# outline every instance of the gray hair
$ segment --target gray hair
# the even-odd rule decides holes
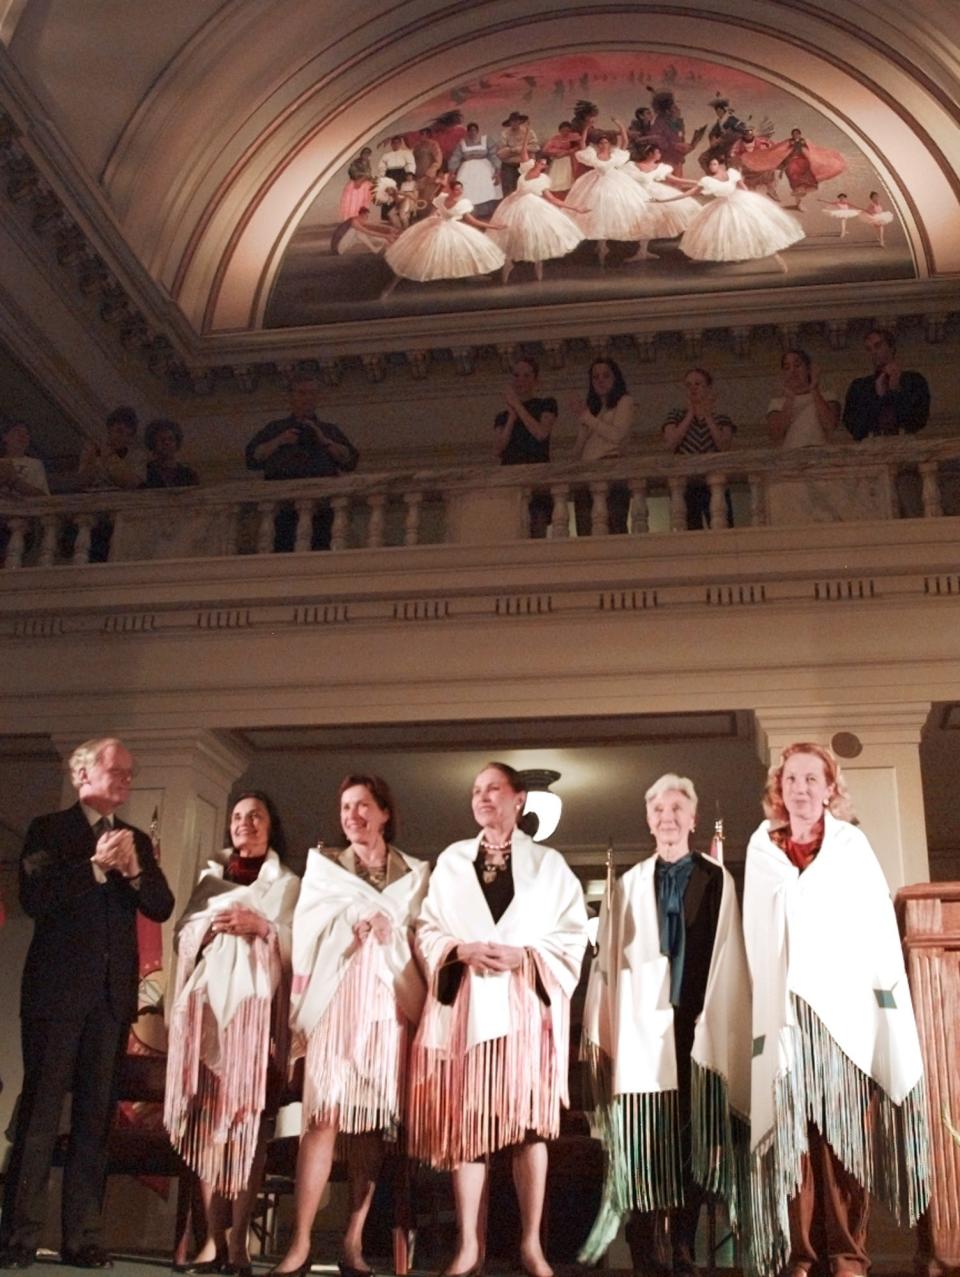
[[[648,789],[645,794],[645,803],[649,804],[668,790],[675,790],[684,794],[696,808],[698,804],[698,798],[693,783],[689,778],[680,776],[674,773],[667,773],[658,778]]]
[[[90,767],[100,760],[105,750],[110,746],[122,747],[122,743],[118,738],[110,737],[89,739],[77,746],[70,755],[66,764],[73,787],[79,788],[81,771]]]

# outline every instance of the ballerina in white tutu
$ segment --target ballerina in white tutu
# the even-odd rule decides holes
[[[827,205],[823,211],[825,215],[839,221],[840,227],[840,239],[846,238],[847,232],[847,226],[848,222],[859,217],[863,211],[859,207],[850,205],[847,195],[841,192],[833,201],[819,201]]]
[[[504,266],[506,260],[503,252],[483,231],[499,228],[499,224],[480,220],[472,216],[473,204],[464,196],[462,183],[448,175],[446,185],[432,201],[434,213],[413,224],[403,231],[387,249],[383,257],[394,272],[394,277],[381,294],[382,299],[389,297],[401,278],[424,282],[441,279],[454,279],[485,275]]]
[[[894,217],[892,212],[883,208],[878,192],[873,191],[869,193],[868,206],[860,212],[862,217],[873,226],[877,234],[880,246],[885,248],[885,227],[893,221]]]
[[[702,208],[681,236],[680,248],[691,259],[700,261],[737,262],[773,256],[783,272],[787,272],[787,265],[780,255],[781,251],[806,237],[800,222],[766,196],[747,190],[742,183],[740,172],[734,168],[727,169],[721,161],[715,158],[710,161],[708,173],[698,183],[700,190],[713,199]]]
[[[637,182],[651,203],[650,211],[651,238],[671,239],[680,235],[701,210],[700,202],[683,192],[698,188],[698,181],[675,177],[671,166],[663,161],[661,148],[657,143],[651,142],[640,145],[636,159],[624,167],[627,174]],[[649,259],[655,256],[647,251],[648,240],[641,240],[637,252],[625,260],[625,264]]]
[[[588,210],[573,215],[585,238],[597,241],[597,253],[600,266],[604,265],[608,252],[608,240],[645,241],[653,237],[654,217],[651,213],[652,201],[639,184],[630,177],[624,167],[630,163],[626,131],[622,123],[614,118],[619,134],[619,146],[614,147],[607,135],[576,153],[578,162],[590,170],[576,179],[567,196],[567,207]]]
[[[537,281],[542,280],[544,260],[567,255],[586,238],[573,219],[574,214],[586,215],[587,210],[575,208],[554,196],[551,191],[551,180],[546,171],[547,157],[529,158],[525,133],[521,149],[517,189],[502,201],[496,212],[498,225],[502,228],[489,230],[489,238],[501,248],[506,258],[502,271],[502,282],[507,283],[515,261],[532,261]]]

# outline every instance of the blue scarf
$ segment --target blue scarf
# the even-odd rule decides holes
[[[694,867],[694,856],[689,853],[681,859],[671,864],[659,859],[655,873],[661,954],[671,959],[671,978],[670,1001],[674,1007],[679,1006],[684,967],[686,934],[683,905],[685,891]]]

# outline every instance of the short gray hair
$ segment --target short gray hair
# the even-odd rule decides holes
[[[648,789],[645,794],[645,803],[649,803],[667,791],[674,790],[681,792],[689,799],[695,808],[698,806],[698,797],[692,781],[686,777],[682,777],[674,773],[667,773],[658,778]]]
[[[81,770],[89,768],[99,761],[104,751],[110,746],[124,747],[118,738],[108,737],[89,739],[76,747],[67,760],[67,768],[72,783],[75,788],[79,788]]]

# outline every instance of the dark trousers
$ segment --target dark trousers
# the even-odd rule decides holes
[[[689,484],[685,491],[687,526],[688,530],[700,530],[711,527],[711,494],[709,485],[695,482]],[[728,527],[733,527],[733,513],[732,502],[729,490],[725,491],[726,521]]]
[[[634,1212],[627,1224],[626,1235],[635,1271],[653,1277],[671,1271],[675,1274],[689,1273],[694,1269],[695,1246],[700,1214],[707,1195],[691,1174],[692,1154],[691,1055],[697,1013],[676,1009],[674,1019],[674,1035],[677,1066],[682,1205],[670,1210]]]
[[[631,495],[627,485],[614,483],[609,486],[607,500],[608,530],[610,534],[622,534],[628,531],[628,518]],[[573,493],[577,536],[589,536],[592,531],[592,495],[589,488],[576,488]]]
[[[801,1184],[797,1193],[788,1203],[791,1249],[788,1267],[810,1270],[821,1263],[820,1272],[836,1275],[863,1275],[870,1265],[866,1251],[869,1197],[857,1180],[845,1170],[827,1141],[813,1123],[808,1123],[809,1154],[803,1159]]]
[[[274,552],[290,552],[294,550],[298,523],[297,511],[293,505],[283,504],[276,512],[274,522]],[[329,550],[333,518],[333,511],[329,505],[323,504],[316,508],[313,515],[310,546],[311,550]]]
[[[114,1108],[117,1067],[129,1026],[117,1020],[105,1000],[92,1007],[85,1016],[71,1018],[67,1007],[62,1020],[23,1020],[21,1024],[24,1079],[14,1142],[4,1190],[2,1244],[35,1248],[39,1243],[45,1213],[46,1193],[66,1093],[72,1092],[71,1119],[62,1186],[62,1248],[75,1250],[100,1241],[102,1200],[109,1130]]]

